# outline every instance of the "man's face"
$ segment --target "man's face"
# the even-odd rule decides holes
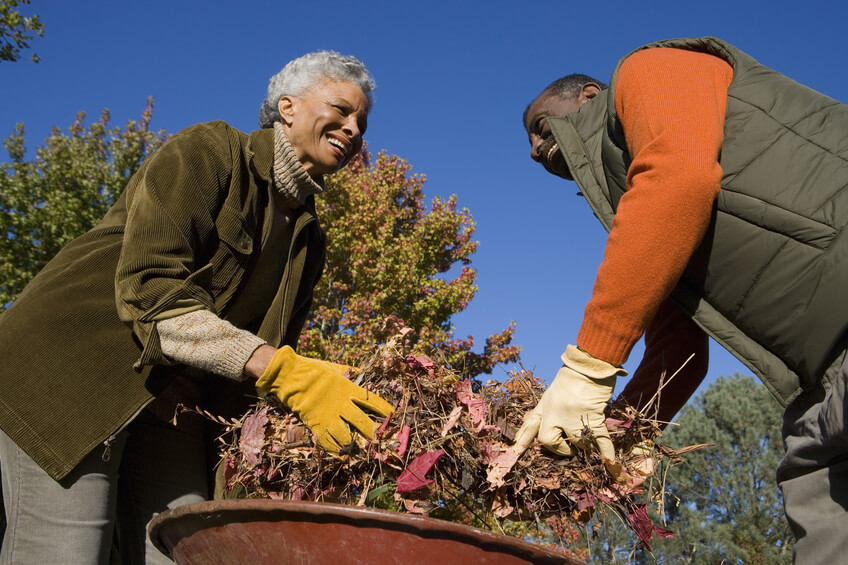
[[[545,118],[549,116],[561,116],[578,111],[581,104],[580,98],[564,99],[546,90],[536,99],[532,102],[527,111],[525,126],[531,147],[531,158],[535,161],[541,163],[549,173],[569,180],[573,179]]]

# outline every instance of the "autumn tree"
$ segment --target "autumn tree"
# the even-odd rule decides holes
[[[17,8],[21,5],[29,5],[31,0],[0,0],[0,61],[16,61],[20,59],[21,51],[29,48],[29,42],[37,36],[42,36],[44,27],[37,14],[29,17],[22,16]],[[31,61],[39,62],[39,58],[34,52],[31,56]]]
[[[470,376],[490,372],[495,365],[516,359],[519,348],[511,343],[514,324],[488,337],[481,352],[473,352],[474,337],[454,338],[451,317],[465,308],[476,292],[476,272],[469,263],[477,244],[473,239],[474,223],[468,210],[458,207],[456,195],[446,199],[434,198],[429,210],[425,209],[422,186],[425,178],[411,173],[411,166],[401,158],[381,152],[373,161],[366,151],[346,168],[327,179],[328,188],[316,201],[329,244],[327,267],[317,289],[313,315],[302,335],[302,352],[357,365],[402,321],[416,332],[409,335],[422,352],[440,354],[446,362]],[[124,128],[110,126],[108,110],[97,121],[86,126],[84,113],[80,113],[65,135],[56,127],[32,160],[25,160],[24,125],[19,123],[4,144],[12,160],[0,165],[0,228],[6,237],[0,241],[0,311],[4,310],[42,266],[67,243],[96,224],[119,195],[144,158],[164,141],[165,133],[149,130],[153,104],[150,99],[139,121],[130,120]]]
[[[516,360],[520,348],[511,344],[514,324],[488,337],[481,353],[472,351],[474,337],[455,338],[450,317],[466,308],[476,292],[476,271],[468,265],[478,243],[473,238],[475,225],[469,210],[459,207],[456,195],[433,198],[428,210],[425,206],[423,192],[424,176],[413,173],[409,162],[382,151],[374,158],[365,150],[343,170],[327,178],[327,190],[317,201],[318,213],[328,237],[327,267],[316,291],[314,311],[301,337],[301,348],[306,352],[326,359],[339,359],[354,365],[364,361],[397,325],[396,317],[416,332],[407,336],[416,343],[422,353],[435,353],[450,366],[468,376],[489,373],[495,365]]]
[[[0,241],[0,311],[5,309],[29,281],[63,246],[95,225],[112,205],[144,158],[164,141],[165,133],[149,130],[153,100],[149,99],[140,120],[131,120],[123,127],[110,125],[109,110],[104,110],[99,120],[86,126],[84,113],[80,112],[66,134],[54,127],[44,146],[37,147],[35,159],[25,160],[26,149],[24,125],[19,123],[4,144],[11,160],[0,164],[0,231],[4,236]]]

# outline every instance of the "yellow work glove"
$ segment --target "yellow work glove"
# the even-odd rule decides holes
[[[615,452],[606,427],[604,411],[611,397],[618,374],[623,376],[628,373],[623,369],[593,357],[573,345],[569,345],[561,358],[564,364],[534,409],[529,412],[515,438],[515,445],[522,450],[530,446],[535,438],[548,450],[561,455],[572,455],[572,446],[588,449],[593,446],[584,430],[589,429],[602,457],[611,461],[615,459]]]
[[[358,386],[344,376],[350,367],[329,362],[299,356],[287,345],[277,351],[261,377],[257,380],[256,388],[263,395],[272,393],[287,407],[297,414],[317,437],[320,444],[329,452],[338,453],[340,448],[353,441],[349,424],[370,440],[377,424],[363,411],[368,410],[382,417],[393,411],[393,406],[377,395]]]

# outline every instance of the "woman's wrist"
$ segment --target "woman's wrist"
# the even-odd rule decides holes
[[[256,379],[260,378],[267,368],[277,349],[267,344],[263,344],[255,350],[245,365],[244,370],[244,375],[251,378]]]

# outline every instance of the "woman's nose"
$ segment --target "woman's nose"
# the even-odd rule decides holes
[[[348,136],[353,140],[357,139],[361,136],[361,132],[358,124],[355,118],[351,117],[343,126],[343,129]]]

